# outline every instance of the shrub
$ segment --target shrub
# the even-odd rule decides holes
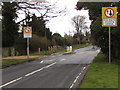
[[[41,50],[46,50],[46,46],[47,48],[49,44],[50,46],[50,41],[45,38],[46,37],[41,37],[35,34],[33,34],[33,36],[30,40],[30,50],[33,51],[33,52],[38,50],[39,47]]]

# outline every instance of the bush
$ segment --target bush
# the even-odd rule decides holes
[[[21,37],[16,38],[14,46],[16,50],[18,53],[18,55],[25,55],[26,54],[26,50],[27,46],[26,43],[26,39],[22,37],[22,34]]]
[[[46,46],[47,47],[50,45],[50,41],[45,38],[46,37],[41,37],[35,34],[33,34],[33,36],[30,40],[30,50],[33,52],[38,50],[39,47],[41,50],[46,50]],[[46,44],[47,44],[48,45],[46,45]]]

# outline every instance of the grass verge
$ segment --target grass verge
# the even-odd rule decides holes
[[[84,79],[82,84],[81,84],[80,88],[118,88],[118,64],[113,63],[109,64],[107,63],[109,62],[105,62],[106,57],[105,56],[104,54],[99,53],[95,58],[93,64],[90,65],[92,66],[90,66],[86,75]]]
[[[89,46],[90,46],[92,45],[88,43],[88,44],[77,45],[73,46],[73,50],[86,47]]]
[[[12,65],[16,65],[21,63],[34,60],[36,58],[32,58],[28,59],[3,59],[2,62],[2,68],[8,67]]]

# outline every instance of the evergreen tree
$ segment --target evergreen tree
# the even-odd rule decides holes
[[[51,39],[52,37],[52,32],[50,32],[49,28],[46,28],[45,25],[45,19],[44,21],[43,17],[36,17],[35,14],[33,14],[32,19],[33,20],[30,22],[33,30],[33,34],[36,34],[40,36],[45,37],[45,32],[46,34],[47,39]]]
[[[17,17],[16,12],[16,7],[15,9],[16,3],[14,2],[15,3],[4,2],[2,8],[2,46],[5,47],[13,46],[14,45],[16,36],[18,36],[17,29],[18,31],[18,27],[16,23],[15,22],[15,18]]]

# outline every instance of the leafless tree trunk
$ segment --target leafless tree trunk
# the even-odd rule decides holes
[[[72,23],[74,24],[75,30],[76,30],[79,43],[80,44],[81,43],[80,39],[81,39],[80,35],[82,34],[82,30],[85,30],[83,29],[87,27],[86,24],[88,22],[85,21],[86,17],[84,16],[76,15],[78,16],[74,16],[72,19]]]

